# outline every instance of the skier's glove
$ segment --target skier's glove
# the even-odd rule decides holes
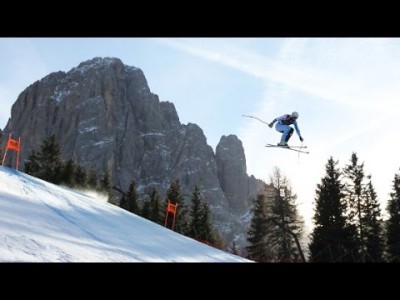
[[[272,121],[271,123],[267,125],[271,128],[272,128],[273,124],[273,122]]]
[[[303,140],[304,140],[302,136],[299,137],[301,142],[303,142]]]

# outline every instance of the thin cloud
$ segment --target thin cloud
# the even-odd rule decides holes
[[[158,41],[170,47],[202,58],[211,61],[231,67],[253,76],[264,78],[269,78],[269,72],[265,71],[272,68],[272,61],[267,60],[262,56],[255,53],[234,47],[234,50],[228,50],[233,47],[222,42],[217,42],[211,43],[214,47],[210,47],[209,39],[207,43],[203,43],[203,39],[158,39]]]
[[[227,42],[223,42],[205,43],[203,39],[158,39],[161,43],[178,50],[224,65],[234,68],[253,76],[285,85],[293,89],[297,89],[319,98],[332,101],[343,106],[367,108],[371,110],[382,110],[382,91],[385,95],[384,101],[389,104],[396,103],[397,97],[392,96],[400,94],[400,89],[395,81],[400,75],[400,65],[382,57],[386,54],[392,55],[396,49],[390,40],[362,39],[337,39],[328,42],[324,39],[289,39],[281,39],[281,51],[274,57],[266,57],[250,50],[241,48]],[[390,82],[383,82],[385,90],[378,88],[373,85],[380,77],[380,73],[384,68],[389,76]],[[366,85],[370,87],[369,91],[363,91]],[[354,51],[361,48],[369,51]]]

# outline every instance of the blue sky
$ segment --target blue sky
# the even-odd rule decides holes
[[[356,152],[360,160],[365,163],[365,172],[372,175],[372,181],[377,191],[383,213],[394,176],[400,169],[400,157],[397,153],[399,131],[398,116],[400,93],[400,39],[326,38],[244,38],[240,39],[226,38],[194,39],[174,38],[75,38],[18,39],[1,38],[0,43],[0,94],[0,128],[4,128],[10,115],[11,107],[20,93],[30,84],[55,71],[68,71],[83,61],[99,56],[119,57],[125,64],[142,68],[152,92],[158,95],[161,101],[169,101],[174,103],[182,123],[197,123],[203,130],[209,143],[214,149],[222,135],[235,134],[242,140],[246,155],[248,173],[268,182],[274,166],[278,166],[290,181],[294,191],[298,196],[299,209],[310,226],[316,186],[325,174],[325,164],[330,156],[339,161],[340,168],[349,163],[352,152]],[[243,114],[252,115],[269,122],[276,117],[295,110],[300,113],[299,126],[311,154],[298,156],[295,152],[279,149],[264,148],[265,143],[278,143],[281,134],[254,119],[244,118]],[[301,144],[295,133],[289,144]]]

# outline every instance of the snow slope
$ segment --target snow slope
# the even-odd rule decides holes
[[[0,166],[0,261],[7,262],[161,262],[248,262],[245,259],[208,246],[174,232],[120,208],[90,196],[46,182],[13,169]]]

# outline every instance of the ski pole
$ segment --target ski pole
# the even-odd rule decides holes
[[[242,116],[255,119],[267,125],[270,125],[268,123],[256,117],[247,115],[242,115]]]

